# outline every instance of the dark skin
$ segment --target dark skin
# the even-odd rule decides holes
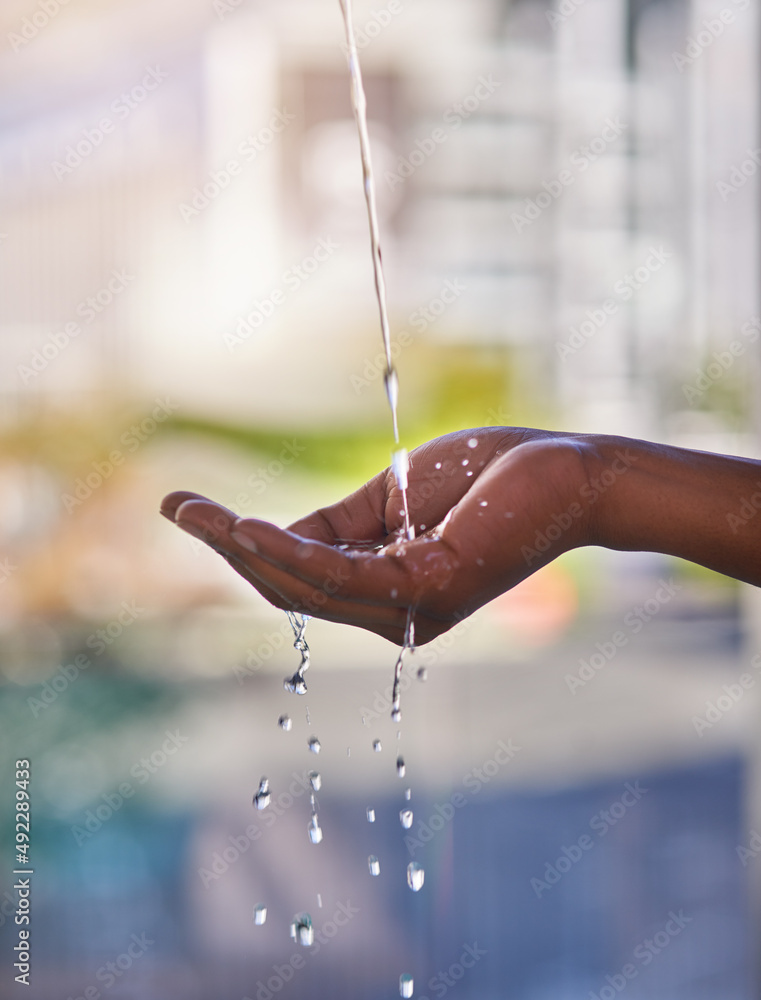
[[[427,643],[567,550],[586,545],[659,552],[681,557],[761,587],[761,462],[604,435],[578,435],[523,428],[491,427],[462,431],[429,441],[410,453],[408,503],[416,540],[404,540],[402,499],[391,470],[387,468],[342,501],[318,510],[284,529],[254,518],[241,519],[219,504],[193,493],[173,492],[162,501],[161,512],[181,528],[210,545],[274,606],[368,629],[400,645],[404,642],[409,607],[414,610],[416,644]]]

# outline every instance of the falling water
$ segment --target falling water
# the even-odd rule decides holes
[[[412,976],[408,974],[404,974],[400,976],[399,985],[399,990],[401,998],[410,998],[413,996],[414,988],[414,981]]]
[[[260,904],[254,908],[253,916],[255,925],[259,926],[264,924],[266,922],[267,914],[267,906]]]
[[[351,83],[351,99],[358,130],[363,177],[363,184],[369,223],[374,277],[386,363],[384,382],[392,416],[394,439],[396,449],[393,455],[393,467],[402,496],[405,536],[409,541],[414,537],[410,522],[407,494],[407,452],[399,447],[398,416],[398,378],[392,359],[390,334],[376,200],[376,192],[367,122],[367,103],[354,33],[351,0],[339,0],[344,20],[348,52]]]
[[[407,882],[410,889],[415,892],[419,891],[423,887],[424,881],[425,873],[422,865],[416,862],[411,862],[407,868]]]
[[[307,688],[304,676],[310,665],[310,651],[305,638],[305,634],[309,616],[285,611],[294,634],[294,647],[301,655],[301,662],[295,674],[290,678],[284,680],[284,688],[292,693],[303,695],[307,693]]]
[[[295,916],[291,922],[290,935],[299,945],[310,947],[314,942],[314,930],[311,917],[308,913],[302,913]]]
[[[257,810],[264,810],[269,804],[271,799],[271,795],[269,787],[269,781],[267,777],[262,777],[260,781],[259,787],[253,799],[253,803]]]

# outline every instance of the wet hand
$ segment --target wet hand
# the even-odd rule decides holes
[[[542,554],[533,547],[538,529],[553,525],[553,513],[566,510],[584,478],[583,443],[575,436],[521,428],[486,428],[462,431],[429,441],[410,453],[408,504],[415,540],[405,539],[402,497],[389,467],[344,500],[316,511],[283,530],[264,520],[237,517],[232,511],[195,493],[172,493],[162,502],[162,512],[181,528],[210,545],[271,603],[280,608],[365,628],[402,645],[410,607],[413,611],[417,644],[430,641],[564,551],[586,542],[586,517],[576,518]]]

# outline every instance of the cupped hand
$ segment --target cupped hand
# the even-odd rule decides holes
[[[528,429],[499,427],[460,431],[425,443],[410,453],[408,504],[415,540],[405,538],[402,497],[389,467],[347,498],[316,511],[283,530],[264,520],[237,517],[232,511],[195,493],[170,493],[162,503],[162,513],[184,530],[210,545],[270,602],[280,608],[368,629],[398,644],[404,643],[409,608],[413,610],[416,644],[428,642],[565,551],[587,541],[586,517],[570,517],[566,511],[584,479],[584,441],[571,435]],[[548,542],[537,549],[538,537]]]

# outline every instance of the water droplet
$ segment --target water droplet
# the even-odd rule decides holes
[[[312,788],[315,792],[320,790],[321,786],[321,775],[315,771],[311,771],[307,774]]]
[[[267,777],[262,777],[258,790],[253,799],[253,803],[257,810],[264,810],[269,804],[271,799],[271,795],[269,787],[269,781]]]
[[[461,464],[464,468],[465,467],[469,465],[469,461],[468,459],[464,459]]]
[[[305,695],[307,692],[307,687],[303,677],[297,672],[293,677],[284,679],[284,687],[288,692],[300,695]]]
[[[373,741],[373,748],[374,752],[381,752],[382,748],[381,740],[377,739]]]
[[[401,998],[410,998],[413,996],[414,988],[414,981],[412,976],[408,974],[404,974],[400,976],[399,985],[399,990]]]
[[[266,922],[267,914],[267,907],[262,904],[260,904],[254,907],[253,915],[254,923],[258,926],[262,925]]]
[[[468,448],[473,449],[475,449],[478,445],[478,439],[476,438],[472,438],[468,440],[467,444]]]
[[[417,677],[419,681],[424,682],[428,679],[428,672],[426,667],[420,667],[417,672]]]
[[[400,811],[400,821],[403,828],[408,829],[412,826],[413,820],[413,811],[409,809],[405,809]]]
[[[371,876],[378,876],[380,873],[380,865],[379,860],[375,855],[370,855],[368,859],[368,865]]]
[[[441,462],[437,462],[435,465],[435,469],[439,470],[442,466],[442,464]]]
[[[485,561],[481,558],[477,558],[476,561],[476,565],[480,567],[482,567],[485,565]]]
[[[316,754],[319,754],[321,750],[321,745],[319,739],[315,736],[309,738],[308,743],[308,747],[310,751]]]
[[[407,883],[411,890],[415,892],[419,891],[423,887],[425,874],[422,865],[416,862],[411,862],[407,867]]]
[[[322,898],[320,893],[317,894],[318,907],[322,909]]]
[[[403,757],[399,756],[397,758],[396,765],[397,775],[401,778],[405,776],[406,770],[406,766]]]
[[[349,747],[347,747],[347,757],[350,757],[351,755],[351,748]]]
[[[392,600],[397,598],[398,596],[398,591],[396,588],[392,588],[390,592],[390,596]]]
[[[407,788],[405,791],[405,800],[409,801],[411,798],[411,788]]]
[[[504,515],[505,518],[511,518],[515,516],[514,512],[505,512]]]
[[[375,823],[375,810],[368,807],[366,811],[367,819],[369,823]]]
[[[483,507],[487,507],[488,505],[488,501],[483,500],[481,500],[479,506]]]
[[[290,936],[300,945],[307,947],[312,945],[314,941],[314,930],[311,917],[308,913],[301,913],[294,917],[290,927]]]
[[[393,708],[391,714],[391,720],[396,723],[400,722],[402,717],[400,708]]]
[[[316,814],[311,817],[308,829],[309,837],[312,844],[319,844],[323,838],[323,833],[316,815]]]
[[[469,470],[469,471],[466,472],[466,477],[471,477],[473,476],[473,472]]]
[[[292,722],[291,718],[287,715],[281,715],[278,720],[278,724],[280,728],[287,732],[291,730],[292,726]]]

